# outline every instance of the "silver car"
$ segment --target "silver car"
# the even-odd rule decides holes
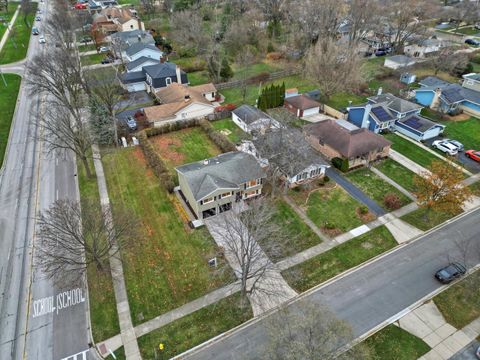
[[[464,145],[458,141],[456,140],[449,139],[445,139],[442,141],[447,142],[457,147],[458,151],[464,151]]]

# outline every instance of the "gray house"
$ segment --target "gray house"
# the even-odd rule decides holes
[[[230,210],[235,202],[239,202],[258,197],[261,193],[266,174],[252,155],[241,152],[229,152],[209,159],[180,166],[176,168],[179,181],[180,193],[196,217],[202,219]]]

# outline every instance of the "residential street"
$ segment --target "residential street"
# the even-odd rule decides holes
[[[89,342],[85,301],[87,295],[84,289],[72,289],[68,284],[58,289],[33,266],[35,259],[32,255],[32,245],[39,246],[35,241],[35,216],[57,199],[66,198],[77,198],[76,173],[75,161],[70,154],[48,153],[36,136],[40,130],[37,123],[31,120],[37,119],[42,115],[45,105],[44,94],[29,95],[27,86],[23,82],[19,94],[4,166],[0,175],[0,254],[5,255],[0,258],[0,359],[22,359],[55,360],[67,358],[87,350]],[[29,44],[28,59],[40,51],[48,51],[48,45],[39,44],[33,36]],[[2,66],[2,71],[16,70],[22,74],[22,63],[18,63],[13,66]],[[42,6],[44,17],[48,16],[47,3]]]
[[[313,291],[304,297],[315,302],[327,304],[339,317],[348,321],[352,326],[356,336],[362,335],[410,306],[441,286],[433,277],[434,272],[449,261],[460,257],[458,247],[453,240],[477,239],[480,232],[479,220],[480,208],[421,238],[413,243],[399,249],[339,279]],[[257,359],[262,353],[267,340],[265,327],[269,318],[264,318],[189,354],[188,359]],[[479,254],[471,254],[470,265],[480,261]]]

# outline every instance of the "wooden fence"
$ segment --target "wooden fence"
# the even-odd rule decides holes
[[[249,85],[250,84],[260,83],[261,81],[255,76],[245,80],[237,80],[221,83],[214,84],[217,90],[221,90],[239,87],[245,84]],[[298,74],[298,71],[294,69],[284,70],[271,73],[269,75],[264,81],[270,81],[278,79],[283,77],[290,76]]]

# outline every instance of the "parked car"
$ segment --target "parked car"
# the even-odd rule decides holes
[[[453,156],[457,154],[459,152],[458,151],[457,147],[443,140],[437,140],[432,143],[432,147],[437,149],[449,155]]]
[[[469,45],[478,46],[480,45],[480,41],[475,39],[467,39],[466,38],[465,43]]]
[[[106,53],[110,51],[108,47],[104,46],[103,46],[99,48],[99,52],[102,53]]]
[[[447,139],[443,139],[443,141],[451,144],[457,147],[457,149],[459,152],[464,150],[464,145],[458,141],[457,140]]]
[[[480,30],[480,23],[476,23],[474,27],[475,29]]]
[[[32,35],[39,35],[39,31],[38,28],[34,27],[32,27]]]
[[[39,43],[41,44],[45,44],[46,42],[46,41],[44,36],[40,36],[39,39]]]
[[[384,56],[388,53],[384,50],[381,50],[379,49],[375,51],[375,56],[379,57],[380,56]]]
[[[136,121],[133,117],[129,116],[127,119],[127,125],[131,130],[135,130],[137,129],[137,125]]]
[[[465,152],[465,156],[466,156],[478,162],[480,162],[480,151],[470,150],[469,150]]]
[[[35,19],[37,21],[41,21],[41,17],[40,16],[36,16]]]
[[[87,43],[93,41],[93,40],[91,36],[83,36],[80,41],[82,43]]]
[[[38,9],[37,12],[37,14],[42,14],[42,10],[40,9]]]
[[[439,281],[444,284],[447,284],[456,279],[462,276],[466,273],[466,268],[462,265],[456,262],[452,262],[454,263],[451,263],[447,266],[437,271],[434,276]]]
[[[87,9],[87,4],[81,3],[77,3],[74,5],[74,9],[78,10],[82,10]]]
[[[106,64],[113,63],[114,61],[114,59],[110,57],[105,57],[105,58],[101,60],[101,64]]]

